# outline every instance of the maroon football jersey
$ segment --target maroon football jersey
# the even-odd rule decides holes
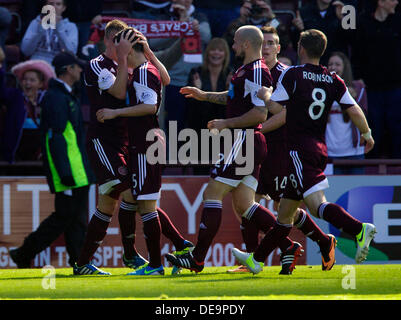
[[[289,150],[297,150],[301,148],[308,151],[321,153],[327,156],[327,148],[325,142],[325,133],[329,112],[334,101],[338,102],[343,111],[357,103],[355,101],[349,93],[344,81],[334,73],[329,72],[327,68],[321,66],[309,64],[293,66],[284,70],[277,84],[277,88],[272,95],[271,100],[286,106],[287,110],[286,120],[287,138]]]
[[[233,76],[230,83],[227,101],[226,118],[239,117],[246,113],[256,106],[265,106],[264,101],[258,98],[257,95],[258,88],[262,86],[268,87],[272,86],[272,79],[269,71],[263,59],[259,59],[240,67]],[[252,128],[260,130],[261,124],[257,125]]]
[[[133,73],[129,83],[128,90],[130,106],[141,104],[147,104],[156,105],[158,110],[159,108],[161,100],[161,81],[158,69],[150,62],[146,62],[133,70]],[[152,129],[159,128],[157,112],[155,115],[149,115],[138,117],[128,117],[128,132],[130,145],[135,147],[137,152],[145,153],[148,145],[154,143],[153,141],[149,142],[146,141],[147,132]]]
[[[270,142],[285,142],[286,140],[286,129],[285,125],[284,125],[279,128],[270,132],[265,133],[266,140],[268,147]],[[278,80],[284,70],[288,68],[288,66],[278,61],[275,65],[270,71],[272,77],[273,85],[273,90],[275,90],[277,85]],[[273,114],[269,112],[267,116],[267,120],[271,118]]]
[[[114,84],[118,66],[114,61],[103,54],[101,55],[91,60],[85,70],[84,76],[86,88],[90,104],[90,119],[88,131],[88,138],[94,138],[101,137],[105,141],[114,144],[128,144],[128,137],[126,127],[126,119],[122,118],[117,118],[104,121],[104,123],[98,122],[96,117],[96,113],[99,109],[106,108],[114,109],[124,107],[126,106],[125,101],[116,98],[106,91]]]

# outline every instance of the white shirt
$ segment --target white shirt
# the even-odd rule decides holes
[[[360,135],[358,130],[358,142],[356,147],[353,146],[352,129],[352,121],[344,122],[343,117],[340,106],[335,102],[334,102],[330,112],[330,119],[327,124],[326,133],[326,141],[328,156],[331,157],[339,157],[360,155],[364,154],[364,146],[359,146],[360,139]]]

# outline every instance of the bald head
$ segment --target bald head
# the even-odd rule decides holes
[[[263,42],[263,34],[259,28],[255,26],[251,25],[246,25],[237,29],[236,34],[237,32],[238,40],[243,41],[248,41],[254,50],[261,50]]]

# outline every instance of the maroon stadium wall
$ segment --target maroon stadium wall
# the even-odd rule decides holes
[[[31,232],[36,229],[40,222],[48,216],[54,209],[53,201],[54,197],[49,191],[45,178],[41,177],[0,177],[0,268],[11,268],[16,267],[9,257],[8,250],[21,245],[25,237]],[[185,238],[195,243],[202,210],[202,194],[209,177],[191,177],[164,177],[161,195],[160,206],[166,211],[177,228]],[[228,266],[236,264],[231,252],[232,247],[244,248],[240,228],[240,220],[234,214],[231,204],[231,195],[223,201],[223,218],[219,232],[210,249],[205,262],[205,266]],[[117,214],[115,214],[109,228],[106,238],[94,256],[94,263],[99,266],[108,267],[122,267],[122,256],[123,252],[120,237]],[[69,267],[63,236],[61,235],[50,247],[38,254],[32,263],[32,267],[41,267],[45,265],[51,265],[57,268],[62,267]],[[147,252],[142,230],[142,222],[137,215],[136,245],[139,252],[146,257]],[[96,189],[93,185],[90,192],[88,220],[96,204]],[[297,230],[293,230],[290,236],[294,240],[303,244],[307,251],[305,236]],[[162,235],[161,246],[163,255],[174,249],[170,241]],[[266,265],[279,265],[279,252],[275,251],[266,261]],[[300,258],[299,264],[305,264],[306,251],[304,256]],[[164,265],[168,266],[166,260]]]

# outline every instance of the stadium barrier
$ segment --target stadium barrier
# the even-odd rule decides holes
[[[51,213],[54,208],[53,200],[54,196],[49,191],[45,177],[0,177],[0,206],[1,210],[0,219],[0,268],[11,268],[15,266],[9,257],[8,250],[20,245],[28,234],[37,228],[41,221]],[[191,176],[163,177],[160,207],[166,211],[177,228],[185,238],[195,243],[202,209],[202,193],[207,184],[208,177]],[[232,247],[244,248],[240,228],[240,221],[235,215],[231,207],[231,196],[224,200],[224,213],[220,230],[211,247],[205,261],[205,266],[226,266],[235,265],[235,261],[231,253]],[[108,233],[102,245],[94,256],[94,263],[100,266],[109,267],[122,267],[122,247],[117,216],[115,215],[108,230]],[[33,263],[33,267],[41,267],[49,264],[55,267],[68,267],[68,259],[64,243],[64,239],[61,235],[51,246],[37,255]],[[141,219],[137,216],[136,246],[139,252],[146,256],[146,246],[143,236]],[[88,220],[96,205],[96,186],[91,186],[90,192]],[[163,255],[174,250],[172,244],[163,235],[161,245]],[[275,251],[266,261],[266,265],[279,265],[279,251]],[[298,230],[294,230],[291,235],[297,241],[306,246],[305,237]],[[300,264],[306,264],[305,256],[300,258]],[[167,261],[164,262],[167,267]]]
[[[352,176],[328,176],[330,188],[326,190],[326,196],[328,201],[337,203],[349,211],[355,217],[365,222],[373,222],[379,230],[372,247],[367,263],[401,263],[401,175],[384,174],[395,170],[401,164],[401,160],[370,160],[335,161],[345,165],[364,165],[372,167],[375,174]],[[36,229],[40,222],[52,212],[54,195],[50,194],[46,181],[41,172],[41,163],[35,161],[27,166],[20,163],[12,164],[0,163],[0,173],[7,176],[0,176],[0,268],[15,267],[8,255],[8,249],[19,246],[30,232]],[[172,176],[164,175],[160,204],[186,239],[195,243],[202,209],[202,194],[209,178],[205,176]],[[233,247],[244,248],[240,228],[240,222],[232,210],[230,195],[224,201],[223,219],[220,230],[207,256],[206,266],[228,266],[236,264],[230,252]],[[107,237],[94,257],[94,262],[104,267],[122,267],[122,249],[117,216],[115,216],[109,228]],[[319,219],[314,219],[325,232],[334,234],[338,241],[336,256],[337,264],[354,264],[353,258],[356,249],[353,239]],[[63,236],[60,236],[51,246],[36,257],[33,266],[38,267],[50,264],[56,267],[68,267]],[[314,265],[321,263],[318,246],[294,228],[290,236],[304,245],[305,253],[298,263]],[[146,256],[146,246],[143,238],[142,223],[137,216],[137,249]],[[96,205],[96,187],[92,185],[90,192],[88,220]],[[173,250],[173,245],[163,236],[161,245],[162,255]],[[278,249],[266,261],[266,265],[279,265],[279,253]],[[267,205],[274,212],[270,201]],[[174,169],[178,166],[171,166],[167,169]],[[38,176],[27,176],[33,174]]]

